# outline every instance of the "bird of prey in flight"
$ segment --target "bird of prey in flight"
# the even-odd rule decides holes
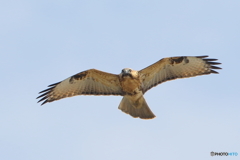
[[[119,109],[135,118],[147,119],[151,119],[155,117],[153,113],[150,109],[143,96],[149,89],[156,86],[161,83],[171,80],[181,78],[185,78],[214,73],[219,73],[213,69],[222,69],[216,65],[222,64],[217,62],[216,63],[217,59],[212,59],[206,58],[209,56],[182,56],[180,57],[172,57],[164,58],[149,66],[139,71],[134,70],[129,68],[123,68],[120,74],[113,74],[101,71],[94,69],[90,69],[76,74],[62,81],[48,86],[49,88],[40,92],[41,95],[36,98],[41,98],[38,102],[42,101],[42,105],[48,102],[50,102],[64,98],[79,95],[110,95],[123,96],[123,97],[118,107]]]

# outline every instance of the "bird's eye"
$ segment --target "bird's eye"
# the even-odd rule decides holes
[[[124,69],[122,69],[122,72],[124,72]]]
[[[129,69],[129,73],[130,72],[133,70]]]

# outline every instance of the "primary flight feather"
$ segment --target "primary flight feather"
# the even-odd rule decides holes
[[[135,118],[150,119],[154,118],[155,116],[150,109],[145,100],[143,96],[146,91],[159,84],[166,81],[173,80],[179,78],[185,78],[214,73],[219,73],[213,69],[222,69],[216,66],[222,63],[214,62],[218,59],[208,59],[207,56],[183,56],[181,57],[172,57],[164,58],[153,64],[139,71],[136,71],[129,68],[124,68],[119,75],[105,72],[94,69],[87,70],[74,75],[62,81],[48,86],[49,88],[40,92],[41,95],[36,98],[42,98],[37,102],[42,102],[42,105],[48,102],[50,102],[64,98],[79,95],[115,95],[124,96],[118,108],[124,112],[130,115]]]

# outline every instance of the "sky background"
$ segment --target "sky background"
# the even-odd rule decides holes
[[[163,1],[157,0],[114,0],[70,0],[66,1],[46,0],[37,1],[29,0],[10,0],[1,2],[0,11],[1,99],[0,104],[0,160],[7,160],[131,160],[135,159],[142,160],[150,159],[155,160],[164,159],[168,160],[185,159],[205,160],[212,159],[240,159],[240,75],[239,71],[240,51],[240,0],[234,0],[184,0],[180,1],[176,0]],[[79,96],[68,98],[41,106],[36,99],[39,91],[46,89],[48,85],[62,80],[81,71],[94,68],[111,73],[119,74],[123,68],[127,67],[139,70],[165,57],[178,56],[198,56],[208,55],[212,58],[217,58],[222,63],[220,73],[185,79],[170,81],[153,88],[146,93],[145,97],[151,109],[157,117],[152,120],[135,119],[117,109],[122,97],[118,96]],[[238,152],[238,157],[210,157],[210,151],[221,152]]]

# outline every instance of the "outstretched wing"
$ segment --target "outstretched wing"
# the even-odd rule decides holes
[[[123,95],[122,91],[118,76],[118,75],[108,73],[104,72],[94,69],[90,69],[79,73],[68,78],[62,81],[48,86],[49,88],[40,92],[39,91],[40,96],[36,98],[42,98],[37,102],[39,102],[43,101],[42,105],[48,102],[50,102],[64,98],[79,95]]]
[[[143,81],[143,93],[155,86],[161,83],[169,80],[173,80],[179,78],[185,78],[214,73],[219,73],[212,69],[221,69],[220,67],[214,66],[222,63],[214,62],[218,59],[211,59],[205,58],[209,56],[198,56],[194,57],[188,56],[183,56],[181,57],[174,57],[164,58],[153,64],[139,71]]]

